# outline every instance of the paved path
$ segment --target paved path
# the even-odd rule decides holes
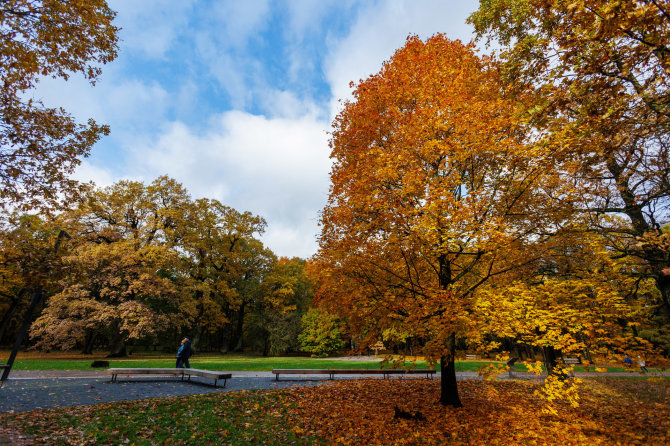
[[[180,396],[219,392],[259,389],[272,389],[298,386],[317,385],[328,381],[327,376],[311,375],[302,375],[280,377],[280,381],[276,381],[272,372],[231,372],[233,376],[227,383],[225,388],[214,388],[209,381],[193,377],[191,382],[183,382],[180,378],[170,377],[133,377],[126,381],[121,374],[119,383],[111,383],[109,375],[105,375],[103,371],[14,371],[0,391],[0,412],[13,412],[95,404],[99,403],[160,397]],[[457,372],[458,380],[471,379],[480,379],[476,372]],[[514,373],[517,379],[537,379],[537,375],[525,373]],[[632,371],[621,373],[608,373],[607,376],[640,376]],[[357,379],[362,375],[342,375],[335,379]],[[604,376],[597,373],[577,373],[576,376]],[[422,377],[404,377],[401,379],[426,379]],[[506,379],[507,373],[500,377]],[[670,375],[667,371],[664,376]]]
[[[0,390],[0,412],[36,410],[58,407],[76,406],[118,401],[160,397],[181,396],[219,392],[259,389],[283,388],[298,385],[315,385],[318,381],[276,381],[269,376],[263,376],[233,372],[233,378],[228,380],[225,388],[212,386],[210,380],[195,378],[190,382],[173,377],[132,377],[126,381],[122,375],[118,383],[110,383],[110,376],[81,376],[75,373],[63,376],[53,377],[26,376],[10,378]]]

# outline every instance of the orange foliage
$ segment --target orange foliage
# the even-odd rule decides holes
[[[339,382],[333,385],[294,389],[289,396],[297,402],[298,431],[318,435],[333,444],[543,444],[603,444],[626,443],[666,444],[670,438],[670,388],[667,380],[662,382],[615,380],[589,381],[582,393],[582,406],[572,409],[568,403],[558,403],[559,415],[543,414],[544,402],[534,393],[541,386],[533,382],[505,381],[501,382],[462,381],[460,385],[464,408],[456,409],[440,405],[437,401],[439,391],[438,382],[433,380],[385,380],[365,379]],[[427,420],[394,419],[395,407],[413,414],[420,412]]]
[[[0,85],[0,158],[0,209],[10,204],[15,209],[21,205],[29,208],[60,201],[59,194],[71,194],[74,183],[68,177],[101,136],[109,133],[109,127],[99,125],[90,118],[86,124],[79,124],[61,108],[48,108],[38,100],[30,99],[31,93],[41,78],[51,77],[67,79],[73,74],[79,73],[92,83],[100,76],[102,65],[115,59],[117,52],[118,29],[112,23],[116,13],[109,8],[105,0],[57,0],[47,1],[25,0],[5,0],[0,3]]]
[[[565,197],[569,192],[557,192],[553,172],[541,147],[532,146],[532,132],[528,132],[517,113],[520,104],[509,99],[495,61],[477,56],[471,47],[437,34],[424,42],[411,36],[378,73],[361,82],[354,92],[354,101],[347,102],[333,124],[331,190],[327,206],[323,211],[320,249],[310,268],[317,280],[318,301],[346,318],[355,335],[366,335],[362,343],[376,342],[381,337],[394,344],[409,338],[424,339],[421,352],[430,360],[442,359],[443,368],[452,369],[456,333],[472,330],[474,292],[490,279],[530,263],[559,219],[561,206],[552,196]]]

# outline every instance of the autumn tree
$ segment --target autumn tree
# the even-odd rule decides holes
[[[104,0],[1,0],[0,5],[0,155],[0,204],[4,209],[8,203],[15,207],[20,204],[32,206],[57,200],[59,193],[68,192],[73,184],[67,177],[100,137],[109,132],[108,127],[99,125],[91,119],[85,124],[79,124],[61,108],[47,108],[40,101],[28,98],[28,93],[35,88],[41,78],[48,76],[67,80],[72,73],[80,73],[93,84],[99,76],[102,65],[116,58],[118,29],[112,24],[115,14]]]
[[[519,104],[509,99],[494,61],[476,56],[471,48],[438,34],[424,42],[414,36],[384,64],[380,72],[360,82],[334,122],[331,144],[333,162],[330,197],[321,217],[320,249],[315,258],[317,303],[343,315],[354,332],[379,340],[384,329],[428,340],[423,351],[431,360],[441,360],[441,403],[460,407],[454,364],[456,332],[467,332],[473,316],[473,294],[489,279],[531,261],[545,234],[557,230],[559,201],[552,199],[556,182],[542,148],[529,144],[529,133],[518,117]]]
[[[262,344],[261,349],[264,355],[275,355],[300,350],[300,342],[298,338],[302,330],[302,324],[301,319],[313,302],[312,284],[305,271],[306,260],[298,258],[283,258],[277,260],[264,278],[259,288],[259,298],[253,312],[250,330]]]
[[[184,289],[191,290],[194,307],[194,324],[190,327],[197,342],[204,333],[212,334],[225,328],[230,329],[229,348],[234,351],[241,342],[245,315],[249,308],[255,286],[249,283],[256,283],[259,274],[266,262],[260,259],[274,255],[265,251],[255,237],[264,231],[266,224],[264,219],[249,212],[240,212],[213,199],[198,199],[191,203],[185,210],[179,245],[183,254],[181,270],[183,274]]]
[[[114,356],[126,355],[126,345],[140,339],[158,337],[172,329],[184,327],[192,319],[190,300],[181,298],[174,274],[177,267],[178,256],[175,250],[176,230],[180,224],[177,210],[191,200],[184,188],[172,179],[161,177],[148,186],[135,181],[121,181],[107,188],[91,189],[74,210],[62,216],[72,237],[73,253],[63,259],[69,273],[61,279],[61,290],[49,299],[45,310],[32,326],[31,335],[37,342],[37,347],[70,349],[80,345],[86,353],[103,338],[110,347]]]
[[[4,339],[8,342],[10,334],[14,335],[27,308],[32,294],[37,287],[42,287],[46,290],[58,289],[57,281],[59,276],[57,257],[54,251],[54,245],[60,231],[59,222],[45,219],[35,215],[16,213],[10,213],[3,223],[0,232],[0,343]],[[68,243],[60,250],[61,254],[67,252]]]
[[[661,228],[670,221],[670,161],[668,156],[670,137],[670,12],[667,1],[645,0],[580,0],[567,2],[544,0],[515,0],[510,2],[482,0],[479,9],[469,19],[480,37],[497,42],[502,46],[506,82],[524,96],[532,124],[555,154],[556,166],[574,181],[583,194],[576,218],[588,217],[590,229],[610,238],[609,246],[616,256],[642,260],[646,266],[646,274],[655,280],[661,298],[654,304],[670,321],[670,236]],[[523,88],[528,85],[536,86],[531,95]]]
[[[167,277],[156,274],[156,270],[167,269],[174,258],[164,247],[156,246],[137,247],[132,240],[121,240],[111,244],[82,244],[69,256],[64,257],[63,261],[71,271],[62,290],[48,299],[46,308],[32,326],[31,337],[36,340],[36,348],[71,350],[80,346],[85,353],[91,353],[96,341],[105,340],[110,347],[112,356],[125,356],[128,343],[147,338],[152,339],[165,335],[170,329],[181,329],[188,321],[177,288]]]
[[[302,330],[298,338],[301,343],[302,350],[312,353],[312,357],[325,357],[338,351],[345,346],[342,337],[342,330],[337,316],[318,308],[311,308],[302,316]]]
[[[636,273],[641,265],[632,265],[623,259],[612,258],[606,239],[594,233],[571,233],[554,240],[554,246],[533,266],[508,275],[502,280],[491,280],[476,296],[477,329],[470,334],[469,342],[487,344],[487,337],[495,336],[495,343],[505,338],[543,349],[545,366],[550,371],[562,364],[557,353],[567,356],[583,356],[590,360],[620,356],[625,352],[648,355],[652,346],[639,336],[639,331],[649,320],[648,294],[655,293],[653,281]]]

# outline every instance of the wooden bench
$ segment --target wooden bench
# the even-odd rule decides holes
[[[468,360],[474,360],[478,359],[478,356],[476,355],[465,355],[465,359]]]
[[[189,382],[191,377],[192,376],[199,376],[205,378],[214,379],[214,386],[216,387],[219,380],[224,380],[223,388],[226,384],[226,380],[231,379],[232,375],[230,373],[198,369],[186,368],[112,368],[105,370],[106,374],[112,375],[111,382],[118,382],[118,375],[158,375],[162,376],[169,375],[181,376],[182,381],[186,376]]]
[[[582,362],[580,358],[563,358],[563,362],[566,364],[582,364]]]
[[[383,375],[385,379],[392,375],[419,374],[425,374],[427,378],[431,377],[436,373],[435,370],[419,369],[273,369],[272,372],[275,376],[277,381],[279,380],[279,375],[284,375],[288,374],[297,375],[329,375],[330,380],[334,379],[334,375],[339,374],[352,374],[375,375]]]

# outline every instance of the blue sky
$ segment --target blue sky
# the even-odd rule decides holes
[[[105,68],[95,88],[75,76],[69,82],[45,79],[34,95],[50,106],[62,106],[82,121],[90,117],[111,126],[111,134],[99,142],[75,174],[78,179],[104,186],[125,178],[148,182],[165,173],[183,183],[194,197],[213,197],[236,209],[262,215],[269,223],[262,240],[278,255],[308,257],[315,253],[319,211],[327,200],[330,167],[328,133],[340,99],[348,99],[351,90],[349,84],[376,72],[411,33],[425,38],[439,31],[454,39],[471,40],[471,30],[464,19],[479,6],[477,0],[398,0],[370,1],[336,0],[234,1],[194,0],[107,0],[118,13],[116,24],[122,28],[119,57]]]

